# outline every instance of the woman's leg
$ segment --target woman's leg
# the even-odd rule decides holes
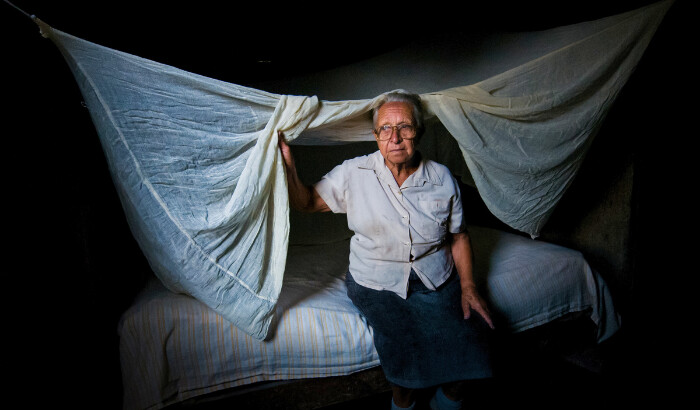
[[[410,389],[395,385],[392,385],[392,398],[394,405],[400,408],[410,408],[415,403],[415,399],[414,395],[415,389]]]
[[[438,388],[430,402],[431,409],[436,410],[458,410],[462,408],[463,391],[465,384],[464,382],[456,382],[443,385]]]
[[[464,381],[456,381],[458,382],[448,383],[443,385],[442,388],[443,392],[447,398],[453,401],[459,401],[463,399],[465,386],[467,383]]]

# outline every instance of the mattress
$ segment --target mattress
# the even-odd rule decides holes
[[[124,391],[124,409],[156,409],[205,394],[265,381],[306,379],[346,375],[378,366],[379,360],[372,342],[372,330],[347,297],[344,281],[348,266],[349,239],[325,244],[290,246],[282,291],[271,332],[266,340],[260,341],[244,333],[194,298],[170,292],[154,278],[143,290],[119,322],[120,350]],[[521,332],[575,312],[586,312],[598,328],[598,340],[605,340],[619,328],[619,319],[604,281],[588,264],[580,252],[529,238],[488,228],[470,227],[475,259],[475,275],[489,304],[498,326],[511,332]]]

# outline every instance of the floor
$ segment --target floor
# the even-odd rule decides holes
[[[519,408],[548,409],[572,409],[581,408],[594,409],[614,408],[618,396],[611,393],[612,382],[603,376],[562,362],[556,369],[551,363],[540,367],[523,369],[521,375],[511,375],[481,383],[474,386],[472,398],[465,401],[464,409],[515,409]],[[390,410],[391,394],[388,392],[370,397],[332,406],[324,407],[323,410],[349,410],[353,409],[372,410]],[[429,409],[428,403],[434,391],[430,389],[420,393],[414,410],[424,410]],[[541,373],[546,367],[548,375]]]
[[[553,409],[611,409],[634,408],[639,406],[665,408],[686,408],[686,404],[679,407],[671,405],[675,398],[670,387],[674,382],[670,381],[663,359],[650,359],[664,355],[651,355],[646,346],[640,351],[626,343],[622,335],[604,345],[589,349],[584,348],[573,353],[561,350],[559,346],[544,346],[525,343],[507,346],[503,356],[509,362],[507,368],[491,380],[474,385],[470,397],[465,403],[464,409],[506,409],[531,408],[540,410]],[[391,394],[386,393],[324,408],[322,410],[390,410]],[[428,390],[420,393],[415,410],[427,410],[432,391]]]

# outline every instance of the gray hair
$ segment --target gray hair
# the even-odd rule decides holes
[[[419,95],[400,89],[398,89],[384,94],[378,97],[372,107],[373,126],[375,127],[379,108],[383,105],[390,102],[398,102],[410,104],[413,108],[413,114],[414,124],[416,128],[416,139],[420,138],[424,130],[424,118],[422,101]]]

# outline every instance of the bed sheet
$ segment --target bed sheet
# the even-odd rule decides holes
[[[119,325],[120,349],[124,387],[124,408],[155,409],[204,394],[262,381],[314,378],[345,375],[377,366],[379,362],[372,340],[372,332],[346,295],[344,277],[348,266],[349,240],[334,243],[290,247],[283,287],[271,333],[265,341],[259,341],[242,332],[206,306],[191,297],[170,292],[155,279],[142,291],[133,304],[123,315]],[[475,259],[475,274],[499,326],[513,332],[519,332],[551,321],[573,312],[587,312],[598,327],[600,341],[617,331],[619,320],[606,284],[577,251],[488,228],[470,227]]]
[[[233,387],[264,381],[312,378],[346,375],[380,365],[373,345],[371,331],[345,294],[344,279],[348,264],[349,240],[333,244],[318,246],[296,246],[290,248],[283,289],[271,335],[263,342],[253,338],[237,328],[200,302],[191,297],[172,293],[156,280],[152,280],[123,315],[119,325],[121,362],[124,388],[124,409],[156,409],[197,396]]]
[[[615,308],[611,292],[603,277],[593,269],[581,252],[554,244],[531,239],[524,236],[476,226],[469,227],[474,257],[474,275],[497,320],[497,324],[512,332],[520,332],[552,321],[574,312],[587,312],[597,328],[597,339],[600,343],[615,334],[621,325],[621,319]]]

